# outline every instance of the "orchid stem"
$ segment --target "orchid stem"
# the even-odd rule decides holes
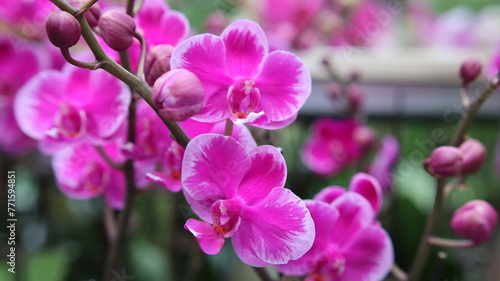
[[[234,125],[234,124],[229,118],[227,119],[226,120],[224,132],[224,135],[227,136],[232,136],[233,129]]]
[[[79,16],[83,14],[99,0],[89,0],[89,1],[85,3],[85,4],[78,8],[77,13],[76,11],[76,16]]]
[[[111,159],[101,146],[95,146],[95,149],[107,164],[116,170],[123,170],[124,168],[124,164],[118,163]]]
[[[467,240],[456,240],[444,238],[433,236],[427,238],[427,243],[433,246],[451,248],[464,248],[471,247],[475,245],[473,241]]]
[[[259,267],[253,267],[253,268],[259,277],[262,281],[274,281],[269,274],[265,268]]]
[[[70,53],[68,48],[60,48],[62,54],[65,60],[71,64],[76,66],[82,68],[93,70],[94,70],[100,67],[100,64],[96,62],[91,62],[93,63],[79,61],[73,58]]]
[[[137,72],[137,74],[136,74],[138,78],[144,80],[144,66],[146,54],[146,43],[145,39],[142,35],[142,34],[136,31],[134,34],[134,37],[137,38],[140,43],[141,47],[140,59],[139,62]]]
[[[442,210],[444,194],[445,179],[437,179],[437,183],[435,199],[433,208],[428,217],[424,232],[421,238],[417,252],[409,272],[409,281],[419,281],[431,250],[431,246],[428,242],[428,238],[433,235],[437,227]],[[458,147],[463,142],[466,133],[473,119],[483,103],[488,99],[498,86],[499,82],[499,79],[497,75],[476,99],[470,103],[458,125],[456,133],[451,143],[452,146]]]
[[[108,236],[108,240],[111,244],[115,239],[117,235],[117,227],[115,218],[113,213],[113,209],[107,205],[105,205],[104,214],[104,219],[106,232]]]
[[[391,272],[394,277],[399,281],[406,281],[408,280],[408,276],[406,272],[401,269],[397,264],[393,264],[392,269],[391,267]]]

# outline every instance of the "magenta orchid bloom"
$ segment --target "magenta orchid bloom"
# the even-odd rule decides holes
[[[0,66],[0,129],[6,137],[0,138],[0,150],[11,155],[20,154],[35,146],[36,142],[21,131],[15,120],[13,106],[15,95],[19,88],[34,75],[39,71],[47,67],[42,57],[42,53],[37,50],[38,46],[19,39],[13,36],[5,35],[0,36],[0,60],[2,63]],[[25,65],[30,65],[29,69]]]
[[[193,210],[203,221],[189,219],[184,227],[193,234],[204,252],[213,255],[220,251],[226,238],[232,237],[232,242],[235,252],[242,261],[250,265],[259,267],[286,263],[290,260],[299,258],[310,248],[314,239],[314,226],[310,215],[303,201],[289,190],[283,188],[286,177],[286,167],[284,158],[276,148],[269,146],[262,146],[249,150],[233,138],[214,134],[206,134],[194,138],[187,146],[182,166],[182,180],[184,193]]]
[[[398,140],[394,136],[390,135],[382,138],[379,149],[376,155],[374,160],[367,169],[367,173],[373,176],[377,179],[381,186],[384,191],[389,191],[391,188],[393,180],[392,173],[397,161],[400,154],[400,149]]]
[[[26,83],[18,92],[14,105],[16,119],[22,131],[31,137],[40,141],[40,147],[43,153],[51,154],[64,146],[78,142],[87,141],[95,145],[103,145],[115,137],[118,130],[126,118],[131,97],[130,91],[127,86],[116,78],[101,70],[92,71],[68,65],[63,71],[47,70],[39,73]]]
[[[309,251],[300,258],[283,265],[275,266],[279,271],[288,275],[307,275],[306,281],[351,281],[355,280],[372,281],[382,280],[389,272],[393,264],[394,258],[392,243],[388,234],[375,219],[375,213],[367,200],[362,196],[352,191],[341,195],[330,204],[324,202],[311,200],[305,201],[315,223],[316,235],[313,245]]]
[[[344,168],[355,163],[368,151],[372,143],[371,139],[366,137],[367,133],[372,134],[371,129],[361,124],[357,120],[350,118],[336,120],[328,118],[320,118],[313,123],[311,127],[311,135],[306,141],[302,149],[301,156],[305,165],[315,173],[322,176],[332,176],[338,173]]]
[[[343,194],[350,192],[354,192],[359,194],[363,196],[370,204],[375,214],[379,212],[382,206],[383,198],[383,194],[382,189],[379,183],[376,178],[367,174],[363,173],[357,173],[352,178],[349,186],[349,190],[347,190],[342,187],[337,186],[333,186],[327,187],[320,191],[313,199],[317,201],[321,201],[330,204]]]
[[[236,123],[246,123],[252,126],[267,129],[276,129],[284,127],[294,121],[298,111],[311,93],[311,78],[309,72],[305,66],[294,54],[283,51],[275,51],[269,53],[267,40],[262,29],[254,22],[247,20],[239,20],[229,25],[220,36],[205,34],[194,36],[182,42],[174,49],[171,60],[171,69],[184,68],[196,74],[204,86],[206,91],[205,105],[199,114],[192,118],[202,122],[219,122],[229,118]]]
[[[116,209],[123,209],[125,192],[125,179],[122,172],[111,167],[106,163],[93,146],[88,143],[81,143],[76,145],[66,147],[55,154],[52,159],[52,165],[57,183],[61,191],[71,198],[81,200],[93,198],[103,194],[108,205]],[[113,161],[117,162],[121,162],[125,159],[120,153],[119,147],[114,143],[104,146],[104,150]]]

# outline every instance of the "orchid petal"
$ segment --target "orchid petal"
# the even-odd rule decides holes
[[[383,199],[382,190],[381,186],[378,182],[374,177],[367,174],[361,173],[357,173],[352,179],[349,188],[350,191],[353,191],[358,193],[365,197],[371,205],[375,213],[379,212],[381,208]]]
[[[199,245],[203,252],[209,255],[214,255],[220,252],[224,243],[224,238],[219,235],[213,228],[210,224],[193,219],[189,219],[185,224],[184,228],[189,231],[194,235],[197,240]]]
[[[315,233],[313,220],[304,202],[289,190],[284,188],[277,187],[272,190],[267,197],[256,205],[250,207],[246,207],[242,215],[242,220],[238,230],[232,237],[233,248],[242,261],[252,266],[262,266],[266,264],[283,264],[300,257],[306,253],[311,247],[313,243]]]

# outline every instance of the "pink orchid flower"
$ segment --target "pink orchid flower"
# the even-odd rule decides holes
[[[101,70],[92,71],[75,67],[68,64],[62,71],[48,70],[40,72],[31,79],[19,90],[14,103],[14,108],[16,119],[22,131],[31,137],[40,141],[40,147],[43,153],[51,154],[66,145],[84,141],[97,145],[102,145],[113,139],[128,114],[128,108],[131,98],[130,91],[127,86],[116,78]]]
[[[382,138],[379,149],[373,161],[367,169],[367,173],[373,176],[377,179],[381,186],[384,191],[389,191],[391,188],[393,180],[392,173],[397,161],[400,154],[400,149],[398,140],[392,135],[389,135]]]
[[[329,204],[335,201],[339,197],[348,192],[354,192],[359,194],[363,196],[370,204],[375,214],[379,212],[382,206],[383,198],[382,188],[376,178],[370,175],[363,173],[357,173],[352,178],[349,186],[349,190],[344,189],[343,187],[335,186],[330,186],[325,188],[312,198],[317,201],[321,201]]]
[[[229,118],[236,123],[246,123],[252,126],[267,129],[276,129],[284,127],[294,121],[298,112],[311,92],[311,78],[308,70],[305,66],[294,54],[283,51],[275,51],[269,53],[267,40],[263,31],[256,23],[248,20],[239,20],[229,25],[220,36],[205,34],[194,36],[182,42],[174,49],[171,59],[171,69],[184,68],[196,74],[204,86],[206,91],[205,105],[199,114],[192,118],[202,122],[219,122]]]
[[[320,118],[313,123],[311,127],[311,135],[306,141],[302,149],[301,156],[305,165],[315,173],[321,176],[332,176],[338,173],[344,168],[355,163],[368,151],[372,143],[373,133],[370,128],[363,125],[357,120],[350,118],[336,120],[328,118]],[[366,136],[372,134],[371,138]]]
[[[55,154],[52,159],[52,165],[57,183],[62,192],[71,198],[81,200],[93,198],[103,194],[108,205],[115,209],[119,209],[123,208],[125,191],[125,179],[122,172],[111,167],[107,164],[92,145],[88,143],[81,143],[76,145],[67,147]],[[115,142],[104,147],[104,150],[113,161],[117,162],[124,161],[124,157],[120,154],[120,150]]]
[[[184,193],[193,210],[203,221],[189,219],[184,227],[193,234],[204,252],[211,255],[216,254],[221,250],[225,238],[231,237],[235,252],[242,261],[252,266],[267,266],[273,264],[283,264],[300,257],[310,248],[314,239],[314,226],[309,213],[303,201],[289,190],[283,188],[286,177],[286,167],[284,158],[276,148],[269,146],[262,146],[249,150],[233,138],[214,134],[206,134],[194,138],[187,146],[182,166],[182,179]]]
[[[382,280],[389,272],[393,264],[394,257],[392,243],[388,234],[375,219],[375,213],[367,200],[362,196],[353,192],[348,192],[341,195],[330,204],[324,202],[311,200],[305,201],[315,223],[316,235],[313,245],[309,251],[300,258],[283,265],[275,266],[279,271],[287,275],[307,275],[305,281],[351,281],[355,280],[372,281]]]
[[[10,155],[16,155],[22,153],[35,146],[36,142],[21,131],[15,120],[13,106],[15,95],[19,88],[34,75],[39,71],[48,67],[43,58],[43,54],[38,50],[38,46],[20,39],[12,35],[0,35],[0,61],[3,61],[0,65],[0,131],[4,132],[5,137],[0,138],[0,150]]]

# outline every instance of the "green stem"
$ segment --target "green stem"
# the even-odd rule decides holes
[[[100,64],[96,62],[91,62],[93,63],[87,62],[79,61],[73,58],[70,53],[68,48],[60,48],[60,50],[65,60],[67,61],[71,64],[78,67],[87,69],[94,70],[103,65],[100,65]]]
[[[76,16],[79,16],[83,14],[99,0],[89,0],[89,1],[85,3],[85,4],[78,8]]]
[[[259,277],[262,281],[274,281],[269,274],[265,268],[259,267],[253,267],[253,268]]]
[[[427,241],[429,237],[433,236],[439,222],[440,214],[441,216],[444,194],[445,179],[437,179],[437,185],[435,199],[433,208],[428,217],[425,229],[420,241],[416,256],[409,272],[410,281],[416,281],[420,279],[431,250],[431,246]],[[458,128],[451,144],[457,147],[463,142],[466,133],[472,121],[480,107],[495,90],[498,86],[498,77],[495,77],[484,91],[472,102],[468,106],[464,115],[458,124]]]
[[[473,241],[467,240],[457,240],[444,238],[433,236],[427,238],[427,243],[428,243],[433,246],[451,248],[464,248],[471,247],[475,245]]]

